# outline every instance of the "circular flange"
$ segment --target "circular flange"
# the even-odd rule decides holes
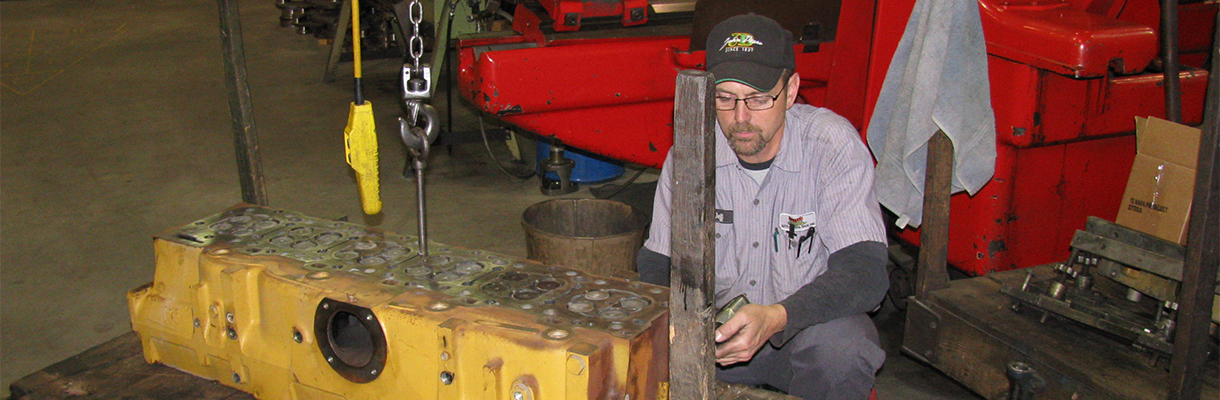
[[[357,383],[366,383],[375,380],[384,369],[387,358],[387,344],[383,329],[376,315],[370,309],[326,298],[321,301],[315,311],[314,334],[323,357],[338,374],[348,380]]]

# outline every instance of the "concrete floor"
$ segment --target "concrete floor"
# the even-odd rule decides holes
[[[219,211],[241,201],[224,80],[215,1],[101,0],[97,1],[31,0],[0,2],[0,150],[0,232],[0,363],[4,397],[12,381],[130,330],[124,292],[153,279],[151,237],[157,232]],[[341,64],[339,82],[324,85],[320,79],[328,47],[278,26],[278,11],[270,0],[242,1],[244,44],[270,205],[322,217],[349,216],[354,223],[362,218],[356,187],[344,161],[342,139],[351,92],[350,64]],[[525,207],[544,200],[536,179],[518,180],[497,171],[481,144],[467,144],[436,152],[428,169],[430,232],[435,241],[525,257],[525,240],[518,220]],[[371,60],[365,62],[365,93],[374,104],[381,139],[383,215],[362,222],[394,231],[415,232],[414,182],[399,176],[404,160],[395,122],[397,61]],[[934,370],[898,354],[902,315],[887,311],[877,316],[890,356],[876,386],[882,399],[978,399]],[[477,127],[469,111],[458,110],[457,130]],[[508,155],[504,143],[492,143],[502,159]],[[586,188],[570,196],[591,197]],[[646,197],[627,200],[649,205]]]

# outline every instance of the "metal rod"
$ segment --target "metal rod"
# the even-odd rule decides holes
[[[257,131],[255,125],[249,88],[247,82],[247,73],[239,11],[235,0],[218,0],[219,21],[222,38],[222,48],[226,79],[238,170],[243,202],[258,205],[269,205],[265,187]]]
[[[427,243],[426,204],[424,182],[424,170],[423,166],[417,163],[415,170],[416,174],[418,215],[419,247],[419,255],[426,258],[428,254]]]
[[[1179,52],[1178,33],[1178,0],[1160,0],[1161,10],[1161,47],[1163,66],[1166,119],[1178,123],[1182,123],[1182,111],[1178,56]]]

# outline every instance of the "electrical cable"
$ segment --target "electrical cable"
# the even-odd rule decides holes
[[[628,187],[648,169],[647,167],[643,167],[624,183],[619,187],[608,195],[602,196],[595,194],[595,197],[602,199],[609,199],[620,193]],[[615,184],[608,184],[601,187],[603,187]]]
[[[477,118],[479,122],[479,129],[483,140],[484,146],[490,157],[494,165],[502,172],[513,177],[524,180],[531,178],[536,174],[532,171],[538,167],[530,169],[532,170],[523,175],[516,174],[507,170],[500,162],[490,147],[488,136],[485,130],[483,121],[481,116]]]

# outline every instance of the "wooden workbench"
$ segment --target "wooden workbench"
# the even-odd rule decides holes
[[[134,332],[130,332],[27,376],[13,383],[10,387],[12,400],[72,399],[94,398],[153,399],[196,399],[253,400],[253,396],[239,390],[159,364],[148,364],[144,359],[139,338]]]
[[[138,336],[134,332],[130,332],[25,377],[13,383],[10,387],[12,393],[11,400],[32,400],[110,398],[161,400],[197,399],[204,400],[254,400],[253,396],[233,388],[159,364],[149,364],[145,362]],[[738,385],[720,385],[715,386],[716,398],[742,400],[767,399],[784,399],[790,397],[784,395]]]
[[[1130,345],[1078,324],[1053,318],[1045,323],[1040,322],[1041,312],[1027,308],[1020,312],[1012,310],[1013,300],[999,291],[1001,285],[1021,286],[1029,270],[1021,269],[949,282],[947,287],[929,291],[924,301],[911,301],[902,351],[927,362],[986,398],[999,399],[1007,393],[1009,385],[1005,373],[1007,364],[1016,361],[1031,364],[1048,383],[1044,392],[1035,399],[1098,399],[1163,400],[1168,398],[1169,382],[1168,363],[1162,362],[1153,366],[1149,353],[1136,350]],[[1215,360],[1211,360],[1205,375],[1197,377],[1202,383],[1202,399],[1218,399]],[[1051,266],[1032,267],[1035,282],[1052,278]]]

